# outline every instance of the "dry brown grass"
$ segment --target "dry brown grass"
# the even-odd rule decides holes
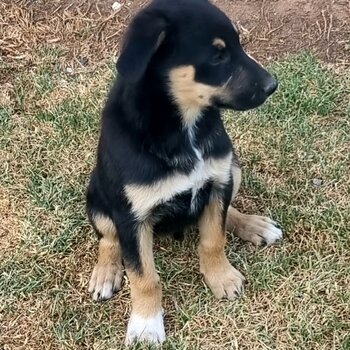
[[[46,44],[63,52],[67,63],[72,68],[78,68],[88,64],[95,63],[110,57],[111,53],[116,53],[118,48],[120,36],[130,16],[129,6],[125,3],[119,12],[114,12],[111,7],[112,1],[101,2],[79,1],[74,2],[54,0],[50,2],[40,1],[33,3],[26,1],[18,1],[0,2],[0,9],[1,54],[6,57],[8,61],[14,61],[22,65],[35,64],[41,64],[46,60],[52,63],[51,57],[42,57],[35,55],[35,49]]]
[[[108,5],[98,12],[93,4],[85,15],[88,3],[81,1],[75,9],[55,0],[47,8],[40,0],[35,6],[21,2],[0,2],[0,26],[2,55],[7,58],[0,62],[3,84],[0,93],[0,246],[0,349],[120,349],[125,333],[127,319],[130,311],[130,299],[127,279],[122,291],[110,301],[100,304],[92,302],[86,290],[97,252],[96,240],[86,220],[84,210],[84,195],[87,179],[94,162],[99,124],[99,114],[113,75],[112,57],[118,46],[119,32],[114,28],[123,27],[130,10],[126,4],[121,12],[112,16]],[[169,337],[164,349],[349,349],[350,262],[349,251],[349,112],[349,78],[343,69],[327,69],[307,55],[292,58],[274,67],[282,82],[280,91],[265,109],[252,113],[228,115],[225,120],[230,133],[237,143],[245,169],[243,187],[236,205],[246,212],[264,213],[278,219],[287,236],[283,244],[265,249],[258,249],[230,237],[229,258],[249,281],[244,298],[235,302],[215,301],[199,274],[195,235],[187,238],[183,244],[162,240],[155,243],[156,264],[163,282],[166,330]],[[39,19],[48,15],[53,25]],[[88,63],[78,63],[80,57],[88,57]]]
[[[17,75],[23,71],[42,66],[53,67],[58,67],[69,75],[74,76],[80,72],[93,71],[95,67],[110,62],[110,57],[115,56],[118,50],[121,37],[136,5],[143,1],[125,2],[119,12],[112,11],[112,0],[101,1],[79,0],[74,2],[62,0],[55,0],[49,1],[41,0],[33,2],[22,0],[19,1],[0,1],[0,78],[3,84],[7,84],[9,92]],[[9,98],[1,90],[0,95],[0,101]]]

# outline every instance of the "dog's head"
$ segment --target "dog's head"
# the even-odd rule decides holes
[[[242,110],[254,108],[262,104],[277,88],[277,81],[260,65],[248,55],[244,51],[240,43],[239,36],[236,28],[225,14],[206,0],[155,0],[135,17],[128,31],[117,65],[119,73],[129,83],[135,83],[148,74],[155,75],[168,86],[169,92],[184,114],[188,113],[188,117],[206,107],[210,106]]]

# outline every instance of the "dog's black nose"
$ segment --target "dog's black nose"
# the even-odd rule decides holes
[[[276,91],[277,87],[278,87],[278,83],[276,79],[272,77],[264,84],[263,91],[267,94],[265,95],[269,96]]]

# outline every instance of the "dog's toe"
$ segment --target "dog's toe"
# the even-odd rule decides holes
[[[106,300],[112,297],[116,292],[120,290],[122,281],[123,273],[121,266],[118,266],[114,264],[97,264],[94,269],[91,277],[88,290],[92,295],[93,300],[97,301],[101,301]]]
[[[259,235],[263,238],[262,240],[265,245],[270,245],[281,239],[283,235],[281,229],[276,226],[273,224],[268,223],[263,226],[259,226],[259,229],[260,233]]]
[[[236,219],[234,232],[237,236],[246,241],[249,241],[256,245],[265,246],[270,245],[281,239],[283,235],[282,231],[277,223],[273,220],[269,218],[256,215],[248,215],[237,213],[235,219]]]
[[[207,271],[203,271],[204,276],[206,282],[212,291],[216,298],[221,299],[227,299],[232,300],[236,298],[240,297],[243,291],[243,286],[245,279],[243,275],[226,261],[222,265],[210,267]]]

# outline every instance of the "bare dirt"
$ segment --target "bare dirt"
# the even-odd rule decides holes
[[[118,53],[120,40],[131,18],[139,9],[147,4],[149,0],[123,0],[121,10],[115,13],[112,8],[113,0],[80,0],[76,1],[64,0],[13,1],[7,0],[0,0],[0,61],[14,63],[11,68],[36,64],[33,53],[39,46],[45,44],[49,47],[60,48],[64,64],[75,67],[98,64]],[[239,27],[243,42],[250,53],[260,60],[266,61],[292,53],[308,50],[313,52],[321,59],[327,62],[350,65],[350,0],[213,0]]]
[[[350,53],[350,1],[346,0],[329,1],[325,0],[234,0],[213,0],[216,4],[228,14],[231,19],[235,20],[240,28],[247,45],[247,49],[261,58],[269,59],[282,56],[288,53],[294,53],[303,50],[311,50],[320,58],[328,62],[349,63]]]
[[[289,53],[295,53],[304,50],[312,51],[321,59],[327,62],[346,64],[350,65],[350,0],[344,0],[217,0],[211,0],[221,9],[236,23],[240,30],[243,43],[251,54],[264,61],[283,56]],[[144,5],[149,1],[141,0],[134,0],[131,8],[132,12]]]

